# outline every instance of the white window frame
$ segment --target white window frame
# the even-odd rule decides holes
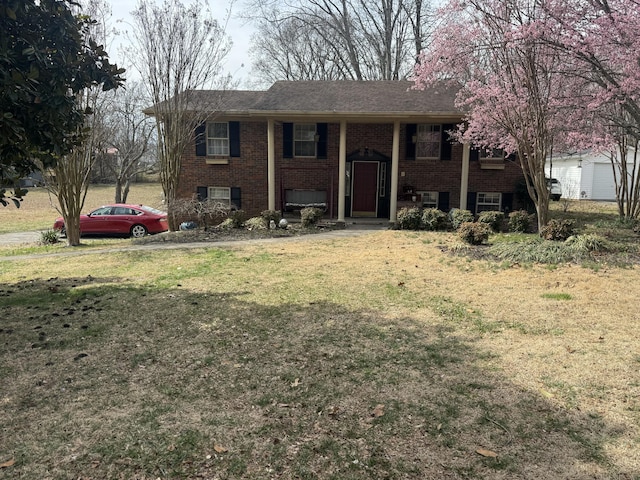
[[[419,191],[416,193],[421,195],[421,202],[423,208],[438,208],[439,196],[439,192],[435,191]],[[425,197],[427,197],[427,201],[425,201]]]
[[[231,207],[231,187],[222,187],[214,186],[212,187],[208,187],[207,195],[207,200],[209,201],[222,203],[224,205]]]
[[[505,158],[504,150],[495,148],[493,149],[489,149],[481,148],[480,153],[479,160],[504,160]]]
[[[498,192],[478,192],[476,198],[476,215],[484,211],[501,211],[502,194]]]
[[[416,127],[416,158],[421,159],[440,159],[441,155],[442,141],[442,124],[418,124]],[[436,150],[436,155],[425,155],[424,153],[431,150]],[[424,146],[424,145],[433,145],[432,149]]]
[[[212,156],[229,156],[229,126],[228,122],[207,122],[207,155]],[[226,132],[225,136],[220,136],[220,132],[216,132],[216,126],[220,126],[225,125]]]
[[[317,124],[301,123],[295,123],[293,127],[294,130],[293,135],[293,151],[294,157],[313,158],[317,156],[317,144],[316,140],[317,134]],[[307,149],[311,145],[313,152],[308,155],[304,148],[306,145]]]

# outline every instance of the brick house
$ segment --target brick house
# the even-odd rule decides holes
[[[178,197],[214,198],[234,205],[253,216],[265,209],[291,211],[310,205],[326,208],[326,216],[341,222],[350,217],[374,217],[395,221],[398,208],[410,205],[439,208],[444,211],[454,208],[466,208],[475,213],[485,210],[513,211],[515,185],[522,176],[520,165],[512,159],[471,148],[450,139],[449,132],[462,120],[462,113],[454,108],[455,91],[443,88],[420,91],[411,90],[412,83],[407,81],[280,81],[265,91],[193,91],[195,105],[206,105],[210,97],[221,97],[222,101],[206,123],[196,129],[193,146],[184,153],[179,182]]]

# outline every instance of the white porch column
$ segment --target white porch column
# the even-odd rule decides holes
[[[346,133],[347,125],[346,120],[341,120],[340,125],[339,156],[339,175],[338,198],[338,223],[345,224],[345,204],[346,182]]]
[[[391,174],[390,205],[390,214],[389,223],[395,223],[397,219],[397,208],[398,186],[399,153],[400,147],[400,122],[395,120],[393,130],[392,157]]]
[[[460,191],[460,209],[466,209],[467,203],[468,183],[469,175],[470,143],[463,143],[462,166],[461,180]]]
[[[275,210],[276,200],[276,191],[275,168],[275,123],[273,119],[268,119],[268,129],[267,135],[268,145],[268,210]]]

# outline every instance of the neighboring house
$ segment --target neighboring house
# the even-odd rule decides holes
[[[462,113],[454,107],[455,91],[445,88],[415,91],[409,81],[383,81],[367,82],[345,81],[281,81],[266,91],[193,91],[193,105],[219,104],[209,121],[197,128],[193,146],[184,154],[178,189],[179,197],[215,198],[255,215],[264,210],[294,211],[305,206],[316,206],[326,209],[326,215],[341,222],[350,217],[373,217],[395,221],[398,208],[411,205],[440,208],[445,211],[455,208],[465,208],[477,213],[484,210],[510,211],[518,207],[514,194],[516,183],[523,177],[518,163],[497,154],[484,154],[450,139],[449,133],[462,118]],[[222,102],[209,100],[221,98]]]
[[[562,198],[596,200],[603,201],[616,201],[616,194],[614,172],[610,158],[606,155],[588,152],[580,152],[571,154],[554,157],[547,162],[546,169],[547,176],[558,179],[562,186]],[[633,172],[633,163],[628,163],[628,171]],[[629,158],[633,158],[633,151],[630,150]]]

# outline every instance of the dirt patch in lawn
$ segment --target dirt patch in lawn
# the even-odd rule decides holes
[[[640,342],[637,317],[639,272],[633,268],[507,265],[444,254],[441,249],[455,241],[454,235],[384,230],[361,236],[178,251],[124,252],[72,260],[55,258],[4,263],[0,278],[0,303],[4,317],[0,333],[3,418],[0,463],[14,461],[0,470],[0,478],[273,478],[364,479],[377,478],[632,479],[640,476]]]

